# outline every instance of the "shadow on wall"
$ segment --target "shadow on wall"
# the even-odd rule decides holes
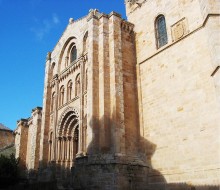
[[[46,167],[39,168],[39,171],[35,171],[31,170],[27,171],[28,181],[24,182],[21,181],[16,187],[10,187],[7,189],[48,190],[64,189],[83,190],[219,190],[219,186],[211,185],[205,185],[195,186],[190,184],[179,182],[181,183],[167,183],[165,179],[161,173],[152,167],[151,159],[156,149],[156,145],[145,139],[138,134],[132,139],[133,143],[131,143],[131,136],[125,128],[125,134],[121,136],[125,138],[125,144],[130,144],[126,147],[124,155],[115,154],[115,135],[119,135],[118,132],[122,130],[119,124],[106,117],[100,119],[92,118],[90,122],[91,130],[93,137],[87,149],[88,155],[76,158],[74,161],[74,165],[71,169],[64,166],[69,164],[58,164],[54,162],[49,163]],[[104,121],[104,128],[99,128]],[[140,131],[137,127],[136,131]]]
[[[206,185],[206,184],[198,186],[182,182],[178,183],[167,183],[163,175],[157,170],[152,167],[151,159],[156,149],[156,145],[142,137],[139,133],[140,129],[136,126],[137,135],[132,145],[131,146],[130,140],[131,134],[126,134],[132,131],[125,131],[124,138],[125,136],[125,144],[129,144],[126,149],[125,155],[118,156],[114,151],[114,143],[115,137],[121,129],[119,124],[109,118],[105,117],[100,119],[92,118],[90,122],[90,126],[93,126],[92,131],[93,137],[87,149],[88,154],[86,157],[76,158],[75,165],[72,169],[72,181],[73,189],[84,190],[89,190],[93,189],[102,190],[112,189],[117,190],[219,190],[220,186],[212,185],[213,184]],[[105,135],[100,129],[100,123],[104,123]],[[105,140],[105,146],[102,145],[104,136]],[[131,151],[136,148],[136,151]]]

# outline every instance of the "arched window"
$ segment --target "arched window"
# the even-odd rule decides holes
[[[87,52],[88,48],[88,33],[87,31],[83,39],[83,53]]]
[[[76,46],[73,46],[71,50],[70,57],[71,63],[77,59],[77,51]]]
[[[80,75],[79,73],[76,77],[75,82],[75,96],[78,96],[80,93]]]
[[[59,106],[62,106],[64,103],[64,86],[61,86],[60,91],[59,102]]]
[[[54,111],[55,97],[55,92],[52,93],[51,104],[51,112]]]
[[[67,101],[70,101],[72,98],[72,81],[70,80],[67,85]]]
[[[167,36],[166,23],[164,15],[160,15],[156,18],[155,23],[156,36],[157,48],[159,48],[165,45],[166,43],[167,45],[168,40]]]

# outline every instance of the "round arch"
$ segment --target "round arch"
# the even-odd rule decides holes
[[[75,119],[79,120],[79,113],[77,109],[73,107],[69,107],[65,109],[60,118],[58,122],[57,134],[60,135],[64,126],[67,123],[71,122],[71,119]]]
[[[73,107],[69,107],[64,110],[64,111],[60,117],[59,122],[58,120],[57,137],[57,143],[56,147],[57,151],[56,152],[57,156],[57,161],[63,163],[67,164],[66,167],[71,167],[79,149],[79,122],[79,113],[77,109]]]
[[[70,41],[74,40],[74,43],[77,47],[77,38],[74,36],[72,36],[68,38],[63,45],[63,46],[60,53],[58,64],[58,72],[60,72],[62,59],[63,59],[64,53],[66,49],[68,46],[69,45],[73,43],[73,42]]]

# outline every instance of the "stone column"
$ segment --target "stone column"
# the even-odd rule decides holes
[[[68,161],[71,161],[71,147],[72,149],[71,143],[72,137],[70,135],[68,138]]]
[[[55,87],[56,85],[55,92],[55,103],[54,108],[55,106],[53,117],[54,117],[53,120],[53,135],[52,139],[53,137],[52,141],[54,142],[52,147],[53,155],[54,155],[53,160],[57,160],[56,157],[57,153],[56,152],[56,142],[58,139],[56,138],[57,134],[56,135],[57,129],[56,125],[57,127],[58,113],[58,103],[59,99],[58,101],[59,95],[59,84],[58,75],[55,75],[54,79],[55,81]]]
[[[65,160],[64,159],[64,141],[62,137],[61,142],[61,150],[60,148],[61,156],[61,161]]]
[[[64,161],[66,161],[67,155],[67,138],[66,137],[62,137],[64,138]]]
[[[93,154],[98,153],[99,149],[99,124],[98,120],[99,114],[99,83],[98,79],[99,75],[98,44],[99,22],[97,16],[96,16],[94,11],[92,11],[87,21],[88,21],[88,32],[89,36],[88,41],[88,80],[87,101],[87,135],[88,133],[87,140],[87,150],[88,154]]]
[[[78,150],[77,157],[79,157],[83,156],[83,98],[84,98],[83,94],[84,90],[83,91],[84,87],[83,89],[84,84],[83,86],[84,82],[83,84],[84,78],[84,68],[83,57],[81,57],[80,60],[80,96],[79,94],[80,98],[80,106],[79,127],[79,135],[78,139],[79,137]]]
[[[121,19],[120,15],[114,12],[112,12],[109,16],[109,44],[110,74],[110,100],[111,104],[110,107],[110,111],[111,119],[110,117],[111,139],[111,143],[112,142],[111,146],[112,152],[113,152],[117,155],[124,155],[125,153],[125,135],[124,112],[124,99],[123,94],[124,96],[123,87],[123,79],[122,56],[122,51],[121,28]]]
[[[62,138],[60,137],[58,137],[58,151],[57,155],[58,157],[58,161],[61,161],[62,157],[60,156],[62,156],[61,151],[61,146],[62,148],[61,144],[62,146],[61,142],[62,144]]]
[[[99,139],[100,151],[105,150],[105,151],[110,149],[110,130],[109,126],[110,112],[110,82],[109,61],[109,22],[108,15],[106,15],[102,14],[102,15],[99,19],[99,71],[99,116],[100,134]]]
[[[52,154],[51,149],[51,145],[52,141],[50,140],[48,141],[49,147],[49,152],[48,157],[48,161],[51,161],[51,152]]]
[[[56,158],[56,163],[59,159],[58,156],[59,144],[59,140],[57,138],[56,143],[56,155],[57,153]]]
[[[45,166],[48,160],[48,137],[50,122],[50,112],[51,88],[49,84],[49,83],[52,77],[51,57],[51,53],[49,52],[47,56],[46,63],[45,73],[44,90],[43,106],[42,117],[41,133],[40,142],[40,155],[39,153],[40,167],[41,167]]]

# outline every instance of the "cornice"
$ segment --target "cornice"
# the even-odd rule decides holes
[[[121,25],[121,29],[126,32],[130,33],[133,32],[134,26],[135,25],[127,21],[123,20],[122,20]]]

